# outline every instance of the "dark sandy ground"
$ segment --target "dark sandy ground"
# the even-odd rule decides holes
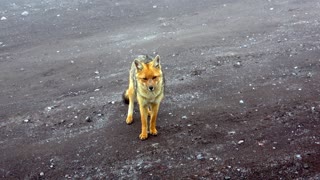
[[[320,2],[316,0],[239,0],[172,0],[156,1],[134,0],[106,1],[76,0],[72,1],[54,0],[1,0],[0,5],[0,178],[5,179],[235,179],[320,179],[320,10]],[[135,122],[129,126],[125,123],[127,106],[122,104],[121,95],[128,83],[128,70],[134,57],[140,54],[160,54],[167,83],[166,96],[161,106],[158,121],[159,136],[151,136],[145,141],[139,141],[140,126],[138,108],[134,116]]]

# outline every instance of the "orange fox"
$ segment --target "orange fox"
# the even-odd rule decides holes
[[[141,133],[138,137],[142,140],[148,139],[148,131],[147,127],[148,121],[148,116],[150,116],[149,133],[153,135],[157,135],[156,122],[157,117],[160,103],[164,96],[164,77],[161,68],[160,61],[160,57],[158,54],[154,59],[146,55],[142,55],[144,56],[139,56],[133,61],[130,72],[129,79],[129,86],[127,90],[123,93],[123,98],[125,103],[129,104],[128,113],[126,120],[127,125],[133,123],[133,114],[134,102],[137,101],[139,105],[140,112],[141,118]]]

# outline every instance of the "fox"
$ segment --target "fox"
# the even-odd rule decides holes
[[[144,140],[148,138],[148,117],[150,117],[149,130],[150,135],[157,135],[156,122],[159,110],[160,103],[164,97],[164,93],[165,85],[164,76],[161,67],[160,60],[160,56],[153,57],[146,55],[141,55],[133,60],[129,74],[129,87],[124,92],[122,97],[125,103],[128,104],[128,111],[126,119],[126,122],[129,126],[133,121],[133,115],[134,103],[137,102],[139,106],[140,115],[141,121],[141,132],[139,136],[140,140]]]

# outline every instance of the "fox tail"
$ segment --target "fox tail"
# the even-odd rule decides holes
[[[126,104],[129,104],[129,99],[127,94],[127,90],[125,90],[122,95],[123,102]]]

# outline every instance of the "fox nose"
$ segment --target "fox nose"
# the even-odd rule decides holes
[[[149,91],[153,91],[154,89],[154,87],[152,86],[150,86],[148,87]]]

